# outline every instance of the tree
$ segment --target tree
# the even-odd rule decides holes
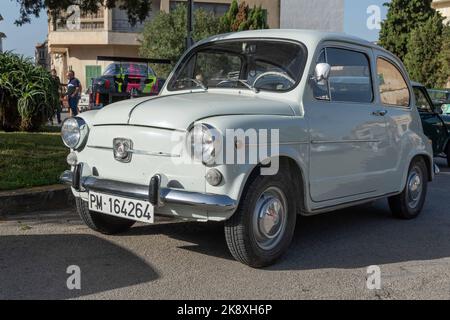
[[[103,5],[109,8],[119,7],[121,9],[127,11],[129,22],[133,25],[146,19],[151,9],[151,0],[16,0],[20,8],[20,17],[14,22],[19,26],[30,22],[32,16],[39,17],[41,10],[48,10],[50,15],[56,20],[60,11],[64,11],[72,5],[79,5],[82,12],[91,13],[96,13],[99,7]]]
[[[169,12],[171,13],[161,12],[153,19],[145,24],[141,39],[140,55],[144,57],[170,59],[173,63],[177,62],[181,55],[186,50],[187,24],[187,9],[185,5],[179,5],[174,9]],[[219,29],[219,20],[213,14],[202,9],[194,11],[194,25],[193,35],[194,42],[218,33]],[[166,77],[174,66],[172,65],[155,65],[154,68],[158,76]]]
[[[153,19],[146,23],[141,38],[141,42],[140,55],[144,57],[169,59],[175,63],[186,49],[187,25],[187,9],[184,4],[180,4],[173,10],[169,13],[161,12]],[[193,39],[196,41],[221,33],[254,29],[267,28],[266,14],[262,7],[255,7],[251,10],[243,1],[239,6],[237,1],[233,0],[227,13],[221,17],[216,17],[213,13],[200,9],[194,11],[194,16]],[[166,77],[172,69],[174,65],[155,65],[154,68],[159,76]]]
[[[442,65],[442,72],[439,77],[440,87],[446,87],[450,82],[450,26],[448,25],[443,28],[445,29],[444,30],[442,36],[442,48],[440,54],[440,58]]]
[[[437,13],[422,24],[413,30],[409,35],[407,43],[407,52],[404,58],[405,65],[411,78],[412,79],[420,82],[427,87],[438,87],[441,85],[442,81],[443,61],[441,57],[442,41],[442,34],[444,26],[441,18]]]
[[[245,1],[238,4],[237,0],[233,0],[228,11],[221,19],[220,26],[221,32],[233,32],[247,30],[266,29],[268,28],[267,21],[267,14],[265,10],[260,6],[254,6],[251,10]]]
[[[383,4],[389,8],[386,20],[382,23],[382,27],[380,33],[379,44],[396,55],[401,59],[403,59],[407,53],[407,48],[410,34],[416,27],[425,23],[436,14],[436,10],[431,7],[432,0],[392,0],[392,2]]]

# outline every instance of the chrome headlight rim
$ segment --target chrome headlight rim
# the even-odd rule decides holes
[[[200,160],[205,165],[210,166],[215,164],[218,155],[222,147],[222,143],[221,134],[219,130],[211,125],[204,123],[199,123],[192,125],[188,131],[188,147],[190,151],[192,158],[196,160]],[[201,147],[200,149],[197,142],[201,142]],[[201,136],[195,136],[199,134],[200,132]]]
[[[72,117],[64,120],[61,127],[61,137],[64,144],[69,148],[73,150],[79,150],[83,148],[86,141],[87,137],[89,133],[89,128],[85,120],[79,117]],[[72,143],[65,134],[71,134],[63,131],[67,128],[66,126],[69,121],[72,122],[74,121],[75,126],[73,126],[74,131],[71,133],[77,135]]]

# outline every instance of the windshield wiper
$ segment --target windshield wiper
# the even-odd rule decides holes
[[[259,93],[259,89],[258,89],[251,85],[245,80],[241,79],[238,79],[234,80],[242,84],[255,93]]]
[[[198,80],[193,78],[189,78],[188,80],[192,81],[194,83],[198,86],[202,88],[204,91],[208,91],[208,87],[202,82]]]
[[[247,88],[251,90],[255,93],[259,93],[260,90],[249,84],[246,80],[240,79],[227,79],[221,82],[221,83],[238,82],[242,84]]]

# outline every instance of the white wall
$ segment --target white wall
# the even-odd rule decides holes
[[[309,29],[339,32],[344,32],[344,0],[281,0],[280,5],[280,27],[290,29]]]

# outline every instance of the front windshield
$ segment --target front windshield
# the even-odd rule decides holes
[[[181,90],[201,89],[206,90],[210,88],[237,88],[257,91],[262,90],[283,92],[293,89],[297,84],[302,74],[306,58],[305,49],[299,44],[285,41],[271,40],[235,40],[211,43],[200,47],[187,57],[178,67],[168,85],[168,89],[172,91]]]

